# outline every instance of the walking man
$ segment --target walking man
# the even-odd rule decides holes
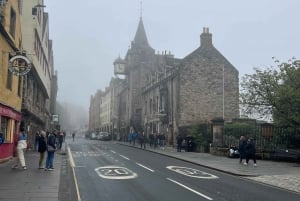
[[[74,142],[75,136],[75,132],[73,132],[72,135],[73,142]]]
[[[143,131],[142,134],[139,136],[141,149],[143,148],[144,150],[146,147],[146,139],[145,134]]]
[[[176,139],[177,139],[177,152],[181,152],[182,146],[183,138],[181,134],[179,134]]]

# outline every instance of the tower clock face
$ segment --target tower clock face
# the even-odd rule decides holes
[[[115,65],[115,74],[124,74],[125,72],[125,68],[124,64],[119,63]]]

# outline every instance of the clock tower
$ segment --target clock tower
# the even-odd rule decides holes
[[[121,60],[120,56],[114,61],[113,65],[114,63],[114,74],[119,74],[124,75],[125,73],[125,66],[126,62],[122,59]]]

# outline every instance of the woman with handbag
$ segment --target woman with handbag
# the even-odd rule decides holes
[[[56,132],[58,131],[54,130],[53,132],[48,135],[47,144],[47,155],[45,171],[53,171],[54,169],[53,165],[55,150],[56,152]]]

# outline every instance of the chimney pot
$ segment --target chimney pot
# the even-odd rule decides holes
[[[204,27],[203,30],[203,32],[200,37],[201,41],[201,46],[205,47],[210,46],[212,46],[212,34],[209,33],[209,29],[208,27]]]

